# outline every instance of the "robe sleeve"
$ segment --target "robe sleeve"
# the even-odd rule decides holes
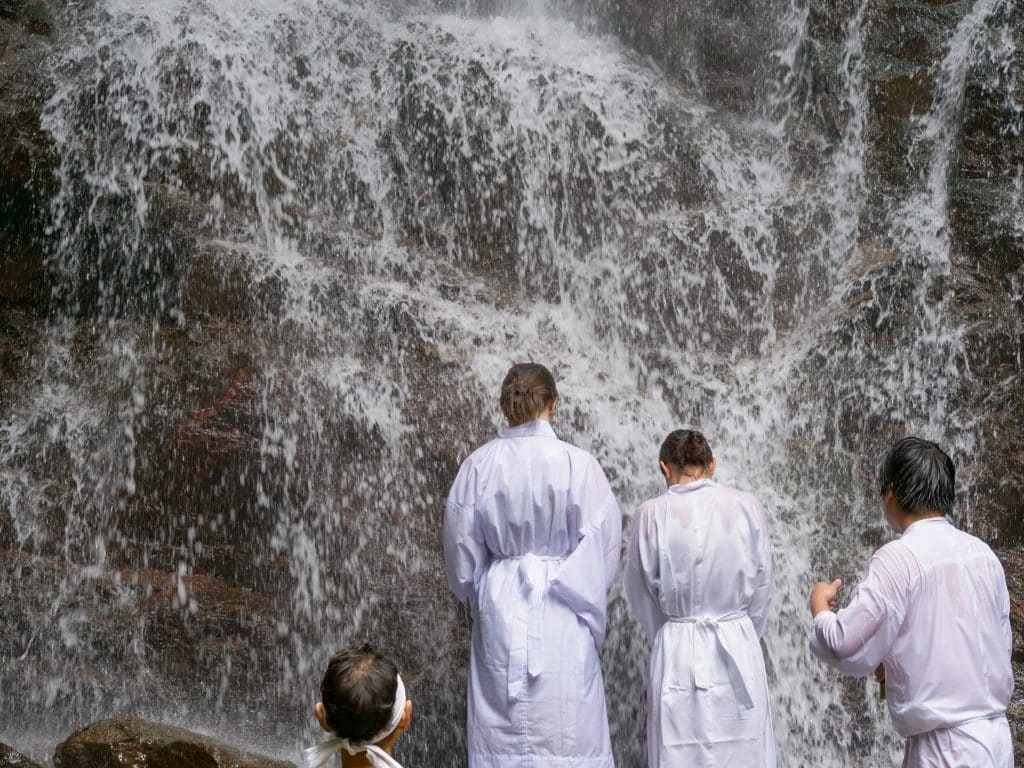
[[[462,465],[450,491],[446,504],[443,535],[443,542],[446,575],[450,589],[460,602],[475,600],[477,585],[489,561],[489,553],[483,538],[474,506],[475,494],[475,471],[469,458]]]
[[[904,619],[906,594],[910,584],[904,584],[903,572],[893,560],[891,552],[883,548],[872,559],[865,577],[852,593],[849,605],[836,613],[824,611],[815,616],[810,635],[810,649],[816,656],[827,664],[850,676],[866,676],[872,673],[890,652]]]
[[[1011,604],[1005,577],[1005,572],[1001,565],[997,560],[998,574],[997,583],[1001,586],[1000,603],[1001,621],[1007,645],[1008,651],[1012,657],[1014,643],[1012,626],[1010,618]]]
[[[620,509],[604,473],[596,463],[593,481],[595,485],[594,495],[602,500],[598,504],[599,529],[603,545],[605,586],[605,593],[610,590],[618,570],[622,547],[622,518]]]
[[[578,485],[574,483],[571,503],[579,523],[579,537],[575,548],[562,564],[557,575],[551,581],[548,594],[571,608],[588,627],[599,651],[603,644],[606,628],[606,612],[607,592],[616,576],[621,548],[621,514],[605,475],[595,460],[591,458],[584,468]]]
[[[754,532],[757,537],[754,548],[757,566],[755,586],[748,612],[758,637],[763,636],[770,615],[774,594],[773,571],[773,559],[769,531],[765,514],[759,502],[754,499],[752,515],[756,528]]]
[[[660,581],[655,524],[649,509],[642,507],[635,511],[627,552],[627,559],[624,576],[624,587],[628,603],[634,616],[648,635],[649,641],[653,644],[658,631],[667,619],[661,608],[658,592]]]

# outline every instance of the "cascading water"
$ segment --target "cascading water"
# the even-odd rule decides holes
[[[758,493],[771,514],[778,578],[777,610],[766,640],[781,766],[891,764],[898,746],[869,682],[839,680],[811,659],[805,645],[805,592],[816,576],[854,575],[883,534],[868,478],[873,457],[903,428],[940,439],[958,454],[976,448],[977,427],[948,394],[963,371],[960,330],[947,312],[949,263],[945,179],[965,74],[978,58],[1012,52],[1009,0],[978,0],[954,32],[912,157],[923,171],[919,188],[883,222],[865,220],[864,0],[850,15],[838,64],[843,128],[838,143],[792,133],[807,4],[780,6],[763,107],[757,114],[714,111],[701,91],[670,79],[608,37],[587,33],[536,2],[524,13],[490,18],[344,0],[221,2],[101,0],[53,64],[57,88],[44,119],[62,157],[51,230],[55,311],[42,353],[0,428],[0,499],[11,530],[9,566],[0,575],[3,700],[0,735],[20,744],[37,732],[40,757],[69,729],[114,712],[174,720],[288,754],[314,735],[308,712],[328,653],[356,637],[382,643],[400,659],[411,684],[418,722],[400,752],[409,765],[462,765],[466,620],[445,593],[439,549],[443,499],[460,458],[497,429],[496,391],[509,363],[534,358],[554,368],[564,400],[556,430],[599,456],[626,511],[660,489],[654,453],[667,430],[692,423],[709,434],[724,481]],[[645,650],[616,587],[604,660],[618,764],[641,767]]]

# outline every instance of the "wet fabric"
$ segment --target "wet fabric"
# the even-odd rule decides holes
[[[769,617],[773,595],[772,559],[767,525],[762,507],[755,497],[720,485],[711,479],[671,487],[665,494],[642,505],[635,513],[627,553],[625,588],[630,607],[651,640],[651,659],[648,686],[648,755],[650,768],[774,768],[776,760],[764,662],[759,641]]]
[[[613,768],[599,651],[605,637],[607,592],[616,574],[621,544],[621,514],[602,469],[591,455],[558,439],[548,422],[536,421],[502,431],[499,437],[478,449],[462,465],[447,499],[444,528],[446,574],[454,596],[470,605],[473,622],[467,702],[469,768],[540,768],[544,767]]]
[[[904,757],[903,768],[1014,768],[1014,750],[1010,728],[1006,716],[995,718],[977,720],[947,729],[939,729],[911,737],[907,741]]]
[[[930,518],[913,523],[899,539],[882,547],[871,559],[867,573],[851,594],[848,606],[835,613],[826,610],[815,616],[810,633],[810,648],[817,657],[848,675],[867,676],[884,663],[888,707],[897,731],[907,738],[943,729],[942,740],[957,739],[957,727],[1003,717],[1013,689],[1011,661],[1012,636],[1009,620],[1009,597],[1001,564],[985,542],[955,528],[944,518]],[[948,765],[923,757],[912,759],[908,766]],[[929,754],[928,739],[917,739],[922,755]],[[1003,766],[1001,762],[972,763],[974,767]],[[974,733],[986,726],[975,725],[963,733]]]

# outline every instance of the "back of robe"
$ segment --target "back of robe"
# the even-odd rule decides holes
[[[462,465],[447,501],[444,532],[447,575],[454,595],[470,604],[474,621],[467,701],[469,768],[519,768],[562,765],[583,768],[613,768],[599,654],[605,631],[606,594],[617,569],[621,532],[620,512],[603,473],[591,455],[557,439],[547,422],[533,422],[503,431],[500,437],[477,450]]]
[[[635,513],[625,580],[627,597],[635,616],[648,633],[652,646],[648,693],[648,749],[651,768],[724,766],[762,768],[776,765],[764,663],[759,642],[770,612],[773,590],[770,544],[763,510],[755,497],[705,479],[688,485],[674,486],[665,494],[642,505]]]

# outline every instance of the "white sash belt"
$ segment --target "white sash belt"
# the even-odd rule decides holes
[[[547,563],[565,561],[565,557],[526,554],[521,556],[495,557],[495,560],[517,560],[517,571],[522,599],[516,603],[512,620],[513,636],[510,641],[507,675],[507,695],[510,702],[519,701],[524,694],[528,678],[535,679],[543,673],[542,633],[543,603],[547,585]]]
[[[668,622],[696,625],[698,632],[712,635],[718,651],[726,663],[727,672],[734,691],[740,703],[747,709],[752,709],[754,705],[746,682],[732,652],[721,636],[720,630],[723,623],[739,621],[748,617],[748,613],[736,611],[720,617],[668,617]],[[697,653],[694,662],[694,683],[696,688],[706,690],[711,687],[711,656],[708,652]]]

